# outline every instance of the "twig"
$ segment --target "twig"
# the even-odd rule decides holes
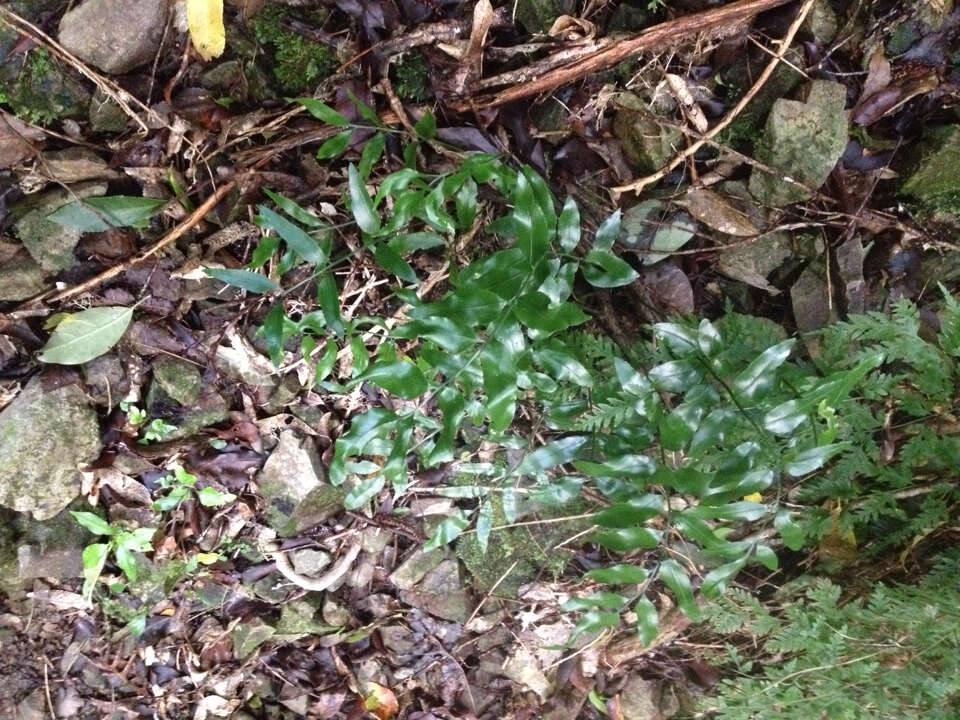
[[[60,301],[84,292],[122,273],[171,244],[200,222],[206,214],[212,210],[237,184],[238,179],[234,178],[223,184],[204,202],[176,227],[138,256],[127,261],[113,266],[93,277],[79,284],[62,291],[50,298],[50,302]]]
[[[689,15],[665,22],[597,50],[596,46],[584,49],[585,56],[572,61],[566,65],[530,78],[528,82],[511,84],[502,91],[450,103],[453,109],[463,112],[497,106],[550,91],[590,74],[605,71],[634,55],[664,46],[680,38],[737,24],[760,13],[786,4],[793,0],[739,0],[725,6]]]
[[[515,568],[519,562],[519,559],[513,562],[510,566],[499,578],[487,592],[482,600],[478,603],[466,622],[463,623],[463,627],[467,628],[473,620],[479,613],[486,602],[492,597],[494,593],[500,585],[509,575]]]
[[[665,166],[656,172],[627,184],[615,187],[611,190],[615,196],[620,193],[632,191],[638,193],[646,187],[662,179],[676,167],[692,156],[701,148],[722,131],[741,113],[770,77],[788,50],[795,36],[813,5],[815,0],[805,0],[798,13],[782,40],[780,47],[750,89],[730,111],[712,128],[700,138],[679,153]]]
[[[266,554],[272,557],[275,562],[277,570],[287,579],[305,590],[317,592],[325,591],[341,579],[351,568],[356,558],[362,550],[362,538],[357,536],[344,554],[331,570],[320,576],[314,577],[305,576],[297,572],[284,551],[271,549],[267,547],[262,548]]]

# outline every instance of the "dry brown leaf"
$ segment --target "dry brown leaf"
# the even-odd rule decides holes
[[[366,684],[364,700],[364,708],[369,712],[376,716],[379,720],[388,720],[394,716],[398,711],[399,707],[396,697],[392,690],[376,683],[370,682]]]
[[[688,210],[696,219],[718,232],[735,236],[751,236],[756,235],[760,232],[749,218],[731,205],[718,193],[702,188],[693,188],[687,192],[683,200],[676,203]]]
[[[0,111],[0,169],[6,169],[33,155],[35,151],[32,142],[40,142],[45,136],[43,132],[24,123],[13,115]]]

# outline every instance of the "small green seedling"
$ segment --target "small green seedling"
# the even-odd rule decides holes
[[[237,498],[234,494],[219,491],[211,487],[196,490],[196,476],[186,472],[182,467],[174,466],[172,475],[167,475],[159,480],[160,487],[169,490],[167,494],[157,500],[153,504],[153,508],[162,512],[173,510],[194,492],[201,505],[208,507],[217,507],[225,505]]]
[[[84,580],[83,594],[88,600],[92,595],[93,589],[112,551],[116,563],[130,581],[137,581],[137,566],[134,552],[146,552],[152,550],[151,540],[155,532],[155,528],[139,528],[129,531],[113,525],[94,513],[81,511],[71,511],[72,516],[82,526],[95,535],[106,537],[106,542],[90,544],[83,549],[82,558]]]
[[[158,418],[151,421],[144,429],[143,436],[137,443],[146,445],[150,442],[158,442],[162,441],[171,433],[177,429],[177,427],[166,423],[162,420]]]
[[[121,401],[120,406],[121,411],[127,415],[127,420],[131,425],[136,426],[142,425],[146,421],[147,417],[146,412],[135,405],[131,405],[128,401]]]

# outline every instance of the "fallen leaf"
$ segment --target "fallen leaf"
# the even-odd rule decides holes
[[[223,21],[223,0],[187,0],[187,22],[192,43],[198,52],[205,61],[221,56],[225,48],[225,29]]]
[[[131,321],[133,311],[133,307],[102,307],[89,309],[66,317],[58,324],[52,335],[37,357],[43,362],[67,365],[75,365],[84,363],[105,353],[119,341]]]
[[[6,169],[33,155],[35,150],[30,141],[40,142],[45,136],[43,132],[27,125],[14,116],[0,111],[0,169]]]
[[[388,720],[396,714],[399,708],[395,694],[388,688],[376,683],[371,682],[367,684],[364,699],[364,708],[381,720]]]
[[[683,200],[676,203],[686,209],[698,220],[716,231],[729,235],[740,236],[753,236],[760,232],[753,223],[746,215],[735,208],[719,194],[704,188],[693,188],[687,192]]]

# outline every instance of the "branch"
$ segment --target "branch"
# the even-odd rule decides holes
[[[748,20],[761,12],[787,4],[793,0],[740,0],[725,6],[689,15],[662,23],[619,41],[615,41],[598,50],[589,48],[583,50],[589,54],[568,64],[537,76],[523,84],[512,84],[515,80],[514,73],[506,73],[512,85],[501,91],[450,103],[453,109],[464,112],[502,105],[513,101],[551,91],[591,74],[610,69],[632,56],[645,51],[655,50],[688,36],[708,31],[713,31]],[[501,84],[496,77],[484,81],[484,85]]]

